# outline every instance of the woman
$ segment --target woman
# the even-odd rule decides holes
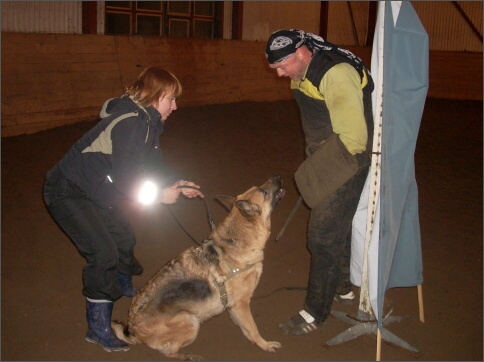
[[[87,299],[86,314],[88,329],[85,337],[87,341],[100,344],[107,351],[128,351],[128,345],[115,337],[111,329],[112,303],[123,296],[132,297],[137,293],[132,283],[132,275],[140,275],[144,270],[134,255],[135,236],[119,205],[122,200],[169,204],[176,203],[180,193],[189,198],[203,197],[198,185],[183,180],[162,162],[163,154],[159,146],[159,136],[163,133],[164,123],[173,111],[177,109],[176,98],[182,94],[182,85],[172,73],[158,67],[149,67],[142,72],[138,79],[122,96],[107,100],[101,110],[99,122],[76,142],[62,159],[46,175],[43,194],[47,208],[60,227],[70,238],[87,262],[83,270],[83,294]],[[191,188],[179,188],[181,184]]]

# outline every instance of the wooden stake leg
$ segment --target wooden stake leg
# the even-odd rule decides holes
[[[425,321],[424,312],[423,297],[423,293],[422,286],[421,284],[417,286],[418,297],[419,309],[419,314],[420,320],[423,324]]]

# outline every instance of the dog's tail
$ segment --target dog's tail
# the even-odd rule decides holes
[[[119,339],[129,344],[135,344],[139,343],[139,341],[135,336],[130,333],[129,327],[122,322],[114,320],[113,322],[112,320],[111,326],[114,331],[114,332]]]

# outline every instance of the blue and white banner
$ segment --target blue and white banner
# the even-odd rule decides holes
[[[418,17],[409,1],[380,1],[372,55],[371,72],[375,82],[375,90],[373,94],[373,105],[375,132],[371,170],[353,222],[352,254],[351,265],[351,282],[357,286],[361,286],[360,309],[362,305],[371,305],[372,312],[381,325],[385,292],[390,288],[416,286],[423,283],[423,272],[418,204],[418,190],[415,176],[414,153],[428,88],[428,75],[429,57],[428,36]],[[362,302],[362,298],[368,298],[369,302]]]

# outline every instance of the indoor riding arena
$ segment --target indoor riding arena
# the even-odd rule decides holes
[[[2,120],[1,157],[2,161],[1,288],[1,360],[141,361],[168,360],[165,356],[143,344],[131,345],[129,351],[106,353],[100,345],[86,342],[86,300],[82,293],[82,270],[86,262],[47,211],[41,196],[45,173],[61,159],[75,141],[94,126],[104,100],[121,95],[146,66],[157,64],[179,77],[183,91],[160,139],[165,162],[185,179],[199,184],[206,200],[181,198],[176,204],[144,207],[128,202],[121,204],[137,236],[135,254],[145,270],[132,281],[140,289],[162,266],[187,248],[195,247],[210,234],[209,215],[217,225],[228,213],[214,198],[218,195],[236,196],[274,175],[280,175],[288,192],[272,213],[272,232],[265,248],[262,276],[251,301],[252,315],[264,340],[281,342],[282,347],[273,353],[264,351],[248,341],[226,311],[202,324],[196,341],[181,350],[215,361],[350,361],[355,360],[482,361],[483,357],[483,231],[482,227],[483,111],[482,2],[410,2],[428,35],[428,87],[414,152],[415,177],[418,188],[418,220],[420,229],[423,284],[390,288],[384,294],[383,314],[404,317],[385,328],[416,349],[410,350],[370,333],[332,346],[325,343],[351,327],[333,314],[314,332],[300,336],[283,334],[277,326],[302,308],[308,277],[310,255],[306,246],[309,208],[303,203],[293,215],[281,237],[276,240],[299,196],[293,175],[305,157],[305,144],[298,107],[290,91],[288,78],[280,77],[269,67],[263,54],[268,36],[277,29],[296,28],[318,34],[356,54],[370,67],[380,2],[290,2],[226,1],[202,2],[210,11],[197,19],[196,2],[175,2],[192,10],[184,17],[170,15],[170,2],[159,2],[159,10],[142,11],[143,2],[127,2],[118,9],[115,2],[2,2]],[[158,17],[163,25],[182,19],[193,25],[202,19],[212,23],[212,33],[196,36],[195,25],[184,35],[170,35],[171,27],[161,26],[160,34],[134,32],[136,22],[132,20],[129,34],[108,29],[115,14],[147,16]],[[361,286],[354,286],[355,302],[349,305],[334,302],[331,308],[357,320]],[[131,299],[124,297],[115,302],[112,318],[126,323]]]

